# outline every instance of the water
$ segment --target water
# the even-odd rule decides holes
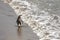
[[[17,15],[22,15],[22,20],[29,25],[32,29],[35,34],[36,32],[37,37],[38,35],[40,39],[38,40],[60,40],[60,7],[59,3],[60,5],[60,0],[13,0],[9,3],[6,1],[15,11]],[[58,17],[58,15],[59,15],[59,16]]]

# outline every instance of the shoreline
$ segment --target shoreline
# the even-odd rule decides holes
[[[44,40],[45,39],[45,36],[48,39],[48,38],[51,39],[49,36],[49,35],[51,36],[53,36],[57,38],[56,36],[58,34],[59,37],[59,34],[60,33],[59,30],[60,28],[59,27],[60,20],[59,19],[60,19],[60,17],[56,15],[52,14],[50,15],[49,12],[47,12],[43,10],[39,10],[39,8],[37,8],[37,10],[34,9],[35,8],[38,6],[30,5],[29,7],[28,5],[24,4],[24,1],[20,1],[20,3],[23,3],[21,5],[25,6],[26,5],[28,7],[27,9],[29,9],[29,10],[27,10],[25,9],[26,10],[26,12],[24,11],[24,7],[22,8],[23,9],[21,14],[23,15],[22,18],[24,22],[27,23],[32,29],[34,33],[36,33],[37,36],[39,36],[41,39],[40,40]],[[21,8],[22,6],[20,7],[19,2],[18,5],[15,5],[13,3],[10,4],[10,3],[9,4],[11,5],[12,4],[12,6],[11,6],[16,12],[18,15],[20,14],[18,14],[19,13],[21,12],[21,9],[19,9],[19,8]],[[38,14],[39,15],[39,20],[36,20],[36,19],[38,16],[36,17],[36,14],[38,13],[38,10],[40,11],[41,14],[40,15]],[[49,33],[49,35],[46,35],[46,33]],[[36,13],[35,15],[33,14],[34,12]],[[31,9],[30,6],[33,8]],[[19,7],[18,9],[15,8]],[[37,11],[37,13],[35,11]],[[32,13],[31,15],[30,13]],[[17,3],[16,1],[15,2]],[[26,1],[25,2],[26,3]],[[27,2],[29,4],[29,3]],[[29,12],[31,12],[29,13]],[[55,17],[57,17],[55,18]],[[43,21],[41,22],[41,21]],[[56,22],[58,22],[56,23]],[[35,23],[37,23],[35,24]],[[53,29],[55,29],[53,30]],[[55,33],[53,34],[53,33]],[[24,4],[24,5],[23,4]],[[33,7],[32,7],[33,6]],[[25,8],[26,8],[26,7]],[[33,11],[33,12],[32,12]],[[40,23],[39,22],[40,22]],[[59,28],[59,29],[58,28]],[[59,32],[59,33],[58,33]],[[56,34],[56,35],[55,34]],[[48,36],[48,37],[47,37]],[[54,39],[55,39],[55,38]]]

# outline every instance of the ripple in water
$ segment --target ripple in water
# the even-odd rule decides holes
[[[48,14],[50,13],[43,10],[40,10],[36,4],[27,2],[28,1],[23,1],[19,0],[15,1],[17,0],[12,0],[9,4],[15,11],[17,15],[22,15],[22,20],[26,23],[32,28],[33,32],[37,34],[37,37],[38,35],[40,39],[38,40],[60,40],[60,30],[59,32],[60,28],[60,20],[59,16],[52,14]]]

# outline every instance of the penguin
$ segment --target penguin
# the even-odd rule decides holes
[[[17,25],[17,26],[21,26],[21,15],[19,15],[16,21]]]

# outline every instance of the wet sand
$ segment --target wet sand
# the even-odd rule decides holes
[[[19,31],[17,25],[16,27],[16,22],[17,16],[13,9],[7,4],[4,3],[0,1],[0,40],[40,40],[37,38],[39,37],[35,35],[37,34],[34,34],[31,28],[25,23],[23,23],[23,25]]]

